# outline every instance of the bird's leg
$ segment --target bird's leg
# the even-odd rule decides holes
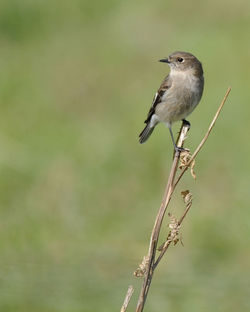
[[[181,147],[179,147],[176,145],[172,131],[171,125],[168,125],[169,130],[171,135],[172,143],[173,141],[174,148],[177,153],[177,151],[180,152],[185,150],[185,149]]]

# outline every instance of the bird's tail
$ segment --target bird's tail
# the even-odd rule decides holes
[[[154,125],[153,127],[150,127],[150,123],[148,123],[140,134],[139,137],[139,141],[141,144],[147,141],[147,140],[152,133],[154,129]]]

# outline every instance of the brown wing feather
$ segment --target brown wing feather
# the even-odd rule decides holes
[[[158,104],[159,102],[160,104],[163,94],[164,96],[165,91],[169,89],[171,86],[171,81],[169,75],[163,80],[163,81],[160,87],[154,97],[152,105],[148,113],[147,118],[145,121],[145,123],[148,123],[150,120],[152,116],[155,112],[155,109]]]

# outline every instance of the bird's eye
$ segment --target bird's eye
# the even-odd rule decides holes
[[[185,60],[183,58],[179,57],[178,56],[177,60],[180,64],[181,63]]]

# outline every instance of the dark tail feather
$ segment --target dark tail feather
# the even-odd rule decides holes
[[[147,140],[152,133],[154,129],[154,127],[150,127],[150,123],[149,122],[140,134],[139,137],[139,141],[141,144],[147,141]]]

